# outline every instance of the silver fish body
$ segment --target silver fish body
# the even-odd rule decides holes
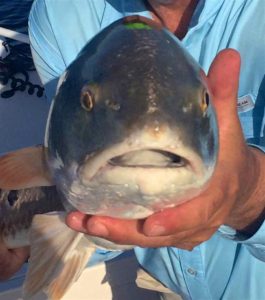
[[[207,88],[202,78],[199,66],[169,31],[156,25],[152,21],[137,17],[116,21],[101,32],[85,46],[77,58],[67,69],[60,80],[55,98],[53,103],[46,135],[46,145],[48,149],[48,163],[55,182],[64,199],[67,209],[76,209],[89,214],[107,215],[124,218],[142,218],[166,207],[174,206],[190,199],[202,191],[214,171],[218,149],[218,128],[215,114]]]

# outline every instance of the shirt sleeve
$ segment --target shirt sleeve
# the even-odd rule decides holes
[[[29,18],[29,34],[33,59],[38,73],[40,77],[41,81],[45,88],[47,98],[50,102],[55,93],[58,78],[66,68],[66,64],[65,64],[62,56],[57,45],[57,42],[53,30],[50,23],[45,1],[35,1],[32,7],[31,12]]]
[[[260,260],[265,262],[265,220],[262,225],[260,227],[256,232],[256,233],[251,236],[248,236],[240,233],[234,229],[228,226],[224,225],[221,226],[218,230],[218,231],[224,238],[229,239],[235,241],[244,245],[253,256]]]

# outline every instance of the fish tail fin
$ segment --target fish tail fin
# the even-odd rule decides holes
[[[84,236],[84,234],[76,232],[69,228],[64,222],[65,214],[51,213],[53,214],[37,215],[34,217],[30,234],[31,248],[31,253],[29,263],[29,269],[26,278],[23,291],[25,299],[30,299],[41,291],[46,293],[51,300],[56,300],[61,299],[66,292],[74,282],[78,279],[95,249],[91,244]]]

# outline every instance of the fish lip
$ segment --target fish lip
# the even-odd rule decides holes
[[[196,173],[200,174],[204,173],[203,159],[197,154],[193,151],[191,151],[181,145],[176,144],[178,143],[172,144],[160,145],[154,144],[147,148],[146,145],[138,144],[140,145],[131,145],[130,142],[124,142],[126,143],[117,144],[103,150],[99,153],[90,153],[84,160],[82,164],[78,167],[76,175],[83,184],[93,181],[94,178],[96,178],[97,174],[111,168],[117,168],[122,167],[111,163],[111,160],[116,157],[122,156],[126,153],[137,151],[145,149],[155,149],[157,151],[167,152],[177,156],[181,157],[185,163],[182,167],[189,168]],[[147,166],[135,166],[135,168],[147,169],[151,167],[146,165]],[[152,170],[159,169],[163,168],[153,167]],[[128,168],[132,169],[133,167],[124,166],[123,168]],[[197,156],[195,162],[194,159],[195,155]],[[180,166],[177,168],[181,168]]]
[[[138,149],[126,152],[122,154],[113,157],[108,160],[106,163],[112,167],[137,168],[146,168],[150,169],[169,168],[178,168],[187,166],[189,163],[184,157],[180,156],[172,151],[167,150],[163,149],[151,148],[145,148],[141,149]],[[146,152],[149,152],[151,154],[159,154],[157,155],[161,157],[159,158],[164,158],[164,162],[160,162],[160,164],[154,162],[138,163],[134,163],[126,162],[126,158],[128,155],[132,156]]]

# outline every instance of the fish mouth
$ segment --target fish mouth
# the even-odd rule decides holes
[[[122,144],[97,154],[88,156],[78,170],[78,176],[85,186],[100,182],[106,184],[113,184],[117,185],[135,182],[150,181],[152,177],[163,178],[162,182],[166,180],[172,182],[175,180],[187,184],[199,177],[204,176],[206,170],[204,162],[201,156],[191,149],[182,147],[164,145],[164,147],[156,147],[156,145],[149,147],[130,147],[130,145]]]
[[[134,147],[129,143],[118,144],[99,153],[88,155],[81,165],[76,169],[76,179],[72,183],[65,185],[67,197],[68,201],[77,209],[87,214],[106,215],[114,217],[129,218],[144,218],[153,213],[167,207],[171,207],[186,201],[200,192],[210,177],[213,171],[213,166],[208,167],[201,156],[194,150],[179,144],[164,144],[162,148],[155,144],[150,147],[145,147],[141,145],[137,145]]]
[[[142,149],[140,150],[130,151],[124,154],[116,156],[108,160],[108,164],[113,167],[132,168],[178,168],[187,166],[189,163],[185,158],[173,152],[157,149]]]

